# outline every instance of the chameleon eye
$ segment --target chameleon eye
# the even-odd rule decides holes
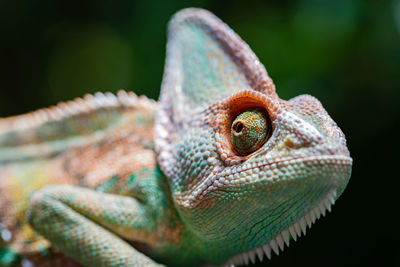
[[[262,146],[265,142],[270,129],[270,126],[265,115],[261,111],[254,109],[245,111],[237,116],[234,120],[231,126],[231,139],[233,146],[237,152],[241,155],[245,155],[249,154],[253,152]]]

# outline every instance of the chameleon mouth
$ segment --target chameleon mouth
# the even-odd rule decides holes
[[[258,173],[258,180],[266,178],[268,175],[269,179],[275,174],[271,170],[277,167],[285,167],[296,164],[306,164],[307,169],[314,162],[321,164],[327,164],[345,167],[351,166],[352,160],[350,157],[343,155],[321,155],[319,156],[314,156],[275,160],[276,161],[265,160],[254,163],[249,163],[239,167],[234,170],[225,170],[216,175],[212,173],[203,181],[195,185],[189,186],[191,188],[190,193],[184,192],[180,194],[176,193],[175,197],[178,205],[186,209],[198,206],[198,207],[203,209],[210,207],[211,203],[207,199],[207,194],[212,191],[222,188],[234,187],[243,182],[239,179],[249,174],[249,172],[254,173]],[[335,181],[334,186],[338,186]]]
[[[305,235],[307,227],[307,225],[309,229],[315,221],[326,214],[326,211],[331,211],[331,206],[334,204],[336,195],[336,189],[333,189],[327,193],[327,194],[320,202],[298,221],[278,234],[273,238],[266,244],[253,250],[241,253],[234,256],[229,259],[223,266],[248,265],[251,261],[254,265],[257,256],[261,262],[264,258],[264,253],[268,259],[271,259],[271,251],[279,255],[279,252],[284,250],[285,244],[289,247],[290,236],[295,242],[302,234]]]

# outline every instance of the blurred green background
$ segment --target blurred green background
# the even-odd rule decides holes
[[[279,257],[274,256],[267,266],[297,265],[302,266],[323,266],[381,264],[400,265],[400,258],[398,241],[400,229],[398,216],[400,187],[399,162],[399,125],[400,69],[400,1],[337,0],[333,1],[300,0],[296,1],[144,1],[112,1],[108,0],[86,1],[55,1],[1,0],[0,5],[0,117],[26,112],[97,91],[116,91],[122,88],[157,99],[164,65],[167,22],[172,14],[184,7],[194,6],[209,9],[234,29],[252,48],[264,64],[275,83],[280,96],[285,99],[306,93],[316,96],[345,133],[354,162],[353,174],[348,187],[334,208],[334,212],[318,222],[307,236],[294,243]]]

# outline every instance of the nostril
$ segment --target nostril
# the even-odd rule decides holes
[[[295,148],[296,145],[295,144],[292,139],[288,138],[286,138],[284,142],[284,145],[287,147],[291,148]]]
[[[311,140],[304,139],[300,137],[296,136],[288,136],[283,140],[282,144],[282,148],[296,149],[304,147],[308,147],[313,144],[309,141]]]

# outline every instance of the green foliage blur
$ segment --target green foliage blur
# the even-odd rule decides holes
[[[269,266],[281,266],[292,265],[317,266],[381,264],[400,265],[398,246],[399,231],[397,215],[399,208],[398,192],[400,187],[398,138],[400,86],[400,1],[345,0],[327,1],[318,0],[278,1],[217,1],[205,0],[193,1],[163,0],[143,1],[112,1],[108,0],[86,1],[55,1],[1,0],[0,5],[0,117],[26,112],[97,91],[116,91],[121,88],[157,99],[161,82],[165,53],[167,23],[172,14],[184,7],[193,6],[207,8],[231,26],[250,46],[266,67],[276,86],[279,95],[285,100],[304,93],[317,97],[345,133],[354,162],[353,174],[347,189],[330,214],[315,225],[308,235],[295,243],[280,256],[268,262]]]

